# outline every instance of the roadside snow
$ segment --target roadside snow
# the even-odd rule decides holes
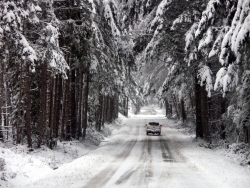
[[[154,107],[155,115],[147,115],[148,109],[142,109],[141,114],[137,115],[130,114],[128,119],[122,116],[119,117],[120,125],[108,125],[112,131],[112,135],[105,138],[98,147],[89,141],[85,141],[64,143],[59,142],[55,150],[51,150],[47,148],[36,149],[30,153],[25,146],[17,146],[10,148],[5,148],[0,144],[0,187],[9,188],[34,188],[45,187],[50,188],[54,187],[67,188],[81,187],[85,183],[92,178],[99,172],[106,167],[107,163],[113,160],[116,154],[124,148],[117,148],[116,144],[126,143],[130,137],[129,133],[130,129],[126,124],[127,121],[136,123],[137,118],[144,119],[155,118],[164,118],[164,113],[159,109]],[[196,140],[194,135],[187,132],[187,129],[181,128],[175,121],[166,119],[165,124],[166,137],[171,140],[171,149],[175,150],[176,154],[187,164],[189,168],[200,173],[210,182],[214,182],[214,185],[221,188],[248,188],[250,184],[250,170],[249,166],[240,166],[237,155],[230,153],[226,148],[214,149],[199,147],[204,144],[201,140]]]
[[[211,149],[207,148],[205,143],[201,140],[197,140],[194,135],[187,132],[187,129],[179,127],[178,124],[174,124],[173,121],[169,121],[169,127],[172,134],[168,136],[173,142],[177,152],[181,157],[193,170],[201,172],[206,178],[209,182],[213,182],[217,187],[224,188],[233,188],[235,187],[248,188],[250,184],[250,166],[240,166],[241,159],[239,160],[240,156],[230,152],[228,149],[224,148]]]

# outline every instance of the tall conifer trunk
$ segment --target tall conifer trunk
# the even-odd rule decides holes
[[[195,107],[196,112],[195,110],[196,120],[196,138],[203,138],[203,128],[202,124],[201,107],[201,87],[199,83],[198,82],[197,74],[196,74],[197,72],[196,71],[194,75],[195,83],[195,101],[196,109]]]
[[[50,132],[49,137],[51,138],[53,137],[54,123],[54,99],[55,93],[54,95],[55,89],[55,79],[52,75],[50,78],[49,98],[49,122]]]
[[[86,133],[86,131],[88,123],[88,101],[89,89],[90,75],[89,70],[86,74],[86,79],[85,83],[86,81],[84,92],[84,112],[83,127],[83,136],[85,139]]]
[[[99,96],[98,100],[99,98],[99,103],[96,113],[96,129],[99,131],[101,131],[102,122],[102,118],[103,114],[102,116],[103,104],[103,97],[101,93],[101,87],[99,87],[99,92],[98,90],[99,94]]]
[[[38,147],[39,147],[46,142],[44,136],[46,128],[46,100],[47,82],[47,64],[45,61],[42,65],[41,70],[40,88],[40,104],[39,125],[38,132],[39,130],[38,143]]]
[[[181,113],[181,118],[183,122],[185,122],[187,118],[186,119],[186,114],[184,101],[185,100],[181,99],[180,103],[181,111],[180,109]]]
[[[209,117],[208,102],[207,91],[205,90],[205,86],[200,87],[201,89],[201,116],[202,120],[203,134],[203,138],[207,141],[211,141],[211,131],[209,121]]]
[[[25,85],[25,95],[26,101],[25,99],[26,115],[26,131],[28,146],[29,147],[31,148],[32,146],[32,141],[31,137],[32,133],[31,126],[31,105],[30,88],[30,81],[29,66],[27,62],[26,66],[26,70]]]
[[[75,78],[75,70],[72,70],[71,73],[71,78],[70,89],[71,109],[71,136],[74,138],[76,138],[77,121],[75,120],[77,120],[76,113],[77,108],[76,101],[76,93],[75,89],[76,89],[75,83],[76,79]]]
[[[71,98],[70,91],[70,79],[67,79],[66,84],[65,98],[66,102],[65,111],[65,128],[66,136],[66,140],[70,141],[72,136],[71,133],[71,103],[70,96]]]
[[[61,140],[66,140],[65,130],[66,114],[66,109],[67,105],[66,98],[66,84],[67,80],[64,80],[63,82],[62,93],[63,91],[62,100],[63,98],[62,111],[61,124],[61,128],[60,135]]]
[[[82,138],[82,105],[83,107],[82,102],[82,98],[83,82],[83,78],[81,72],[82,71],[77,70],[77,78],[80,78],[78,79],[77,88],[77,93],[78,91],[77,96],[78,101],[77,104],[77,138],[78,140],[81,136]]]
[[[60,118],[61,110],[61,106],[62,90],[62,79],[61,75],[57,75],[56,82],[57,83],[56,86],[56,93],[55,108],[56,106],[55,111],[54,125],[54,129],[53,133],[54,133],[53,137],[56,138],[58,137],[59,129]]]

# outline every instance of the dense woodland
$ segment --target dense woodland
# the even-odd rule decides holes
[[[140,107],[147,104],[150,98],[156,97],[162,107],[166,109],[166,117],[180,119],[184,126],[190,126],[195,129],[197,138],[201,138],[210,143],[216,143],[221,141],[227,143],[250,142],[250,101],[249,97],[250,87],[249,83],[250,71],[250,0],[90,0],[1,0],[0,5],[0,100],[1,125],[0,137],[3,142],[11,141],[15,144],[23,144],[27,143],[29,147],[39,147],[45,144],[49,144],[58,139],[63,140],[81,139],[86,137],[86,132],[90,127],[100,132],[106,123],[110,123],[117,119],[119,112],[127,117],[129,105],[136,114],[140,111]]]

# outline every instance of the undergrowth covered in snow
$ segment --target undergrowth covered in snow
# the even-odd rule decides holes
[[[242,166],[248,166],[250,169],[250,145],[245,143],[239,142],[241,143],[234,143],[230,144],[225,141],[226,140],[218,139],[214,139],[214,141],[210,143],[207,142],[202,139],[198,138],[195,137],[195,125],[192,121],[191,123],[179,121],[175,121],[175,126],[184,133],[184,134],[189,135],[193,138],[193,142],[197,142],[198,147],[203,147],[209,149],[215,149],[213,150],[219,149],[224,150],[224,153],[227,157],[232,159],[236,161]]]
[[[4,143],[0,143],[0,187],[17,187],[16,182],[20,183],[29,181],[30,179],[35,180],[41,178],[41,175],[46,174],[52,171],[58,169],[62,165],[69,163],[76,159],[80,157],[88,154],[89,152],[98,148],[102,141],[104,141],[106,137],[110,136],[114,130],[119,129],[123,120],[121,120],[126,118],[120,116],[120,119],[116,120],[114,123],[105,125],[100,132],[96,131],[92,126],[87,129],[86,138],[80,140],[62,141],[57,140],[57,144],[53,150],[49,149],[47,146],[43,146],[40,148],[36,148],[31,150],[25,145],[13,145]]]

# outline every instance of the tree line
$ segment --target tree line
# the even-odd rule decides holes
[[[112,5],[101,2],[91,2],[83,0],[74,0],[70,1],[62,0],[44,0],[40,1],[26,0],[3,0],[0,4],[0,104],[1,123],[0,137],[3,142],[11,141],[15,144],[22,144],[27,143],[29,147],[36,147],[53,142],[54,139],[67,140],[85,138],[88,127],[93,127],[100,132],[106,122],[114,122],[120,112],[127,117],[129,94],[137,93],[136,86],[132,74],[136,69],[130,44],[122,40],[114,29],[113,23],[116,22],[112,12]]]
[[[182,120],[184,125],[191,124],[195,128],[196,136],[212,143],[222,140],[229,143],[242,141],[250,143],[249,124],[249,9],[248,0],[195,0],[191,1],[173,0],[141,0],[118,0],[98,1],[76,0],[69,1],[63,0],[44,0],[40,1],[24,0],[6,0],[1,2],[0,41],[0,65],[1,125],[0,137],[5,141],[9,134],[16,143],[28,142],[29,146],[45,144],[49,139],[58,138],[63,140],[78,139],[86,136],[86,130],[90,125],[101,131],[105,122],[111,122],[117,118],[118,111],[127,116],[129,102],[137,114],[144,103],[141,94],[145,97],[156,95],[166,110],[166,116]]]
[[[163,0],[155,1],[145,1],[134,1],[130,5],[129,9],[133,19],[133,23],[127,22],[134,27],[133,33],[135,37],[134,41],[135,43],[134,48],[140,73],[138,77],[141,83],[141,89],[146,97],[151,95],[152,91],[156,91],[156,95],[166,110],[166,116],[170,118],[176,118],[182,120],[184,125],[192,125],[196,133],[196,137],[215,144],[222,141],[229,143],[243,142],[250,143],[249,102],[249,23],[249,0],[195,0],[191,1],[173,0],[167,1]],[[142,21],[139,19],[143,17]]]

